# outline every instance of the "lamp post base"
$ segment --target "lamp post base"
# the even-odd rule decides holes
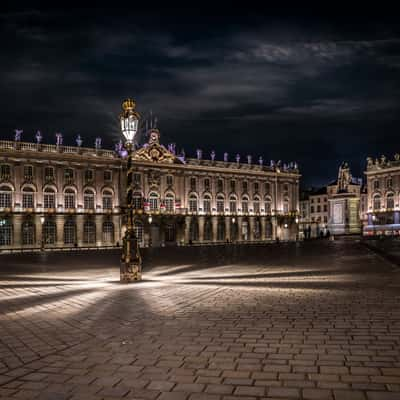
[[[136,263],[128,263],[122,262],[120,272],[120,282],[123,283],[128,283],[140,281],[142,280],[142,277],[140,265]]]

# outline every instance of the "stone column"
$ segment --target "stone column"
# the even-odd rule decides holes
[[[13,247],[16,248],[20,248],[22,245],[22,215],[18,214],[15,214],[12,219],[13,223]]]
[[[217,237],[218,221],[217,216],[212,216],[212,241],[215,242],[217,241]]]
[[[254,235],[255,221],[254,217],[250,216],[248,219],[249,224],[248,227],[249,231],[248,236],[250,241],[254,241]]]
[[[41,247],[42,245],[43,235],[42,230],[43,232],[43,227],[41,222],[40,220],[40,216],[36,214],[35,215],[33,221],[34,221],[35,227],[35,235],[36,247]]]
[[[237,228],[238,232],[237,239],[238,241],[242,241],[244,240],[243,238],[242,227],[243,217],[241,216],[239,216],[235,219],[237,219]]]
[[[83,242],[83,231],[84,219],[84,215],[82,214],[78,214],[76,217],[76,236],[78,247],[85,246],[83,245],[87,246]]]
[[[121,217],[117,215],[113,215],[112,219],[114,226],[114,243],[112,244],[116,244],[118,241],[120,245],[122,244],[121,227]]]
[[[199,241],[201,244],[204,240],[204,230],[205,218],[204,216],[200,216],[196,218],[198,218],[199,236]]]
[[[266,218],[267,217],[263,216],[261,217],[260,218],[260,222],[261,236],[261,240],[264,241],[266,240]]]
[[[231,222],[231,217],[227,216],[225,218],[225,240],[228,239],[231,241],[231,234],[230,230]]]

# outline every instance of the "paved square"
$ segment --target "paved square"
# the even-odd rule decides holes
[[[145,280],[139,284],[123,285],[118,283],[118,253],[89,253],[84,254],[0,256],[0,398],[21,399],[100,399],[219,400],[269,398],[286,399],[360,399],[369,400],[400,399],[400,271],[356,242],[320,242],[249,247],[228,258],[216,249],[210,256],[205,249],[199,258],[196,253],[176,262],[169,257],[144,273]]]

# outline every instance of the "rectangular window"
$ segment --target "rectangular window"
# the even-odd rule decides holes
[[[248,183],[247,181],[243,181],[242,184],[242,188],[243,192],[247,192],[248,190]]]
[[[105,170],[104,173],[104,181],[107,182],[111,182],[112,180],[112,172],[109,170]]]
[[[172,175],[168,175],[166,179],[167,182],[167,186],[173,186],[173,177]]]
[[[379,180],[375,180],[373,186],[375,190],[378,189],[379,189]]]
[[[223,181],[222,179],[218,179],[217,184],[217,191],[219,192],[223,192]]]
[[[323,207],[324,212],[325,212],[329,211],[327,210],[327,206],[326,203]]]
[[[45,181],[53,181],[54,179],[54,168],[52,167],[46,167],[44,171],[45,177]]]
[[[231,192],[235,192],[236,190],[236,184],[235,180],[231,180],[230,182],[230,186]]]
[[[0,170],[0,179],[5,180],[6,180],[10,179],[11,173],[11,169],[10,165],[6,164],[2,164]]]
[[[141,183],[141,174],[137,173],[136,172],[133,176],[133,180],[136,185],[140,185]]]
[[[64,176],[66,183],[72,183],[74,178],[74,170],[70,168],[68,168],[64,170]]]
[[[388,178],[387,181],[387,188],[392,188],[392,178]]]
[[[0,208],[11,208],[12,206],[12,192],[8,187],[3,189],[8,189],[6,190],[1,190],[4,188],[0,188]]]
[[[92,182],[94,178],[93,170],[89,169],[87,170],[85,170],[85,182]]]
[[[310,212],[313,213],[314,213],[314,206],[311,206],[310,208]]]
[[[107,210],[111,210],[112,208],[112,197],[110,196],[103,196],[103,209]]]
[[[209,191],[210,189],[210,180],[211,179],[208,178],[204,179],[204,189],[205,191]]]
[[[271,186],[270,182],[266,182],[265,185],[265,191],[267,195],[270,195],[271,193]]]
[[[191,179],[190,177],[190,189],[193,191],[197,190],[196,189],[196,178],[192,177]]]
[[[259,183],[258,182],[254,182],[254,192],[258,192],[259,190]]]
[[[33,166],[29,165],[25,165],[24,168],[24,176],[25,180],[31,180],[33,177]]]

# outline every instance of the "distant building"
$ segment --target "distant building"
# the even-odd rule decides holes
[[[362,183],[360,179],[356,179],[351,176],[350,169],[347,163],[345,162],[339,167],[338,179],[328,185],[327,189],[329,208],[328,228],[331,234],[341,235],[348,234],[358,234],[361,232],[360,211],[360,198]]]
[[[363,231],[364,235],[400,235],[400,204],[399,200],[400,184],[400,155],[396,154],[393,160],[389,160],[384,156],[378,159],[367,158],[367,168],[365,173],[367,180],[367,189],[366,216]]]

